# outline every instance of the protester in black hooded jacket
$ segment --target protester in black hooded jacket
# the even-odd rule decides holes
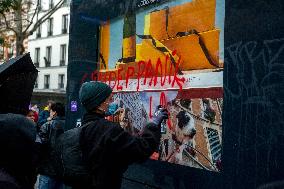
[[[39,182],[38,189],[46,188],[51,189],[60,189],[64,188],[63,182],[57,178],[56,169],[54,161],[56,161],[55,154],[55,146],[57,138],[64,132],[65,122],[65,106],[61,103],[53,103],[50,108],[50,113],[51,121],[47,122],[40,127],[39,136],[42,142],[41,147],[41,152],[39,170],[40,177],[39,178]]]
[[[36,135],[36,131],[34,123],[28,119],[21,115],[14,114],[8,113],[10,114],[0,114],[0,147],[1,151],[0,160],[0,189],[33,189],[34,184],[36,180],[36,164],[35,160],[36,156],[35,143]]]
[[[146,160],[158,147],[161,135],[160,132],[160,125],[163,120],[168,118],[167,110],[161,110],[159,114],[156,114],[151,122],[147,124],[141,136],[138,137],[132,136],[121,128],[119,124],[104,119],[108,106],[112,99],[112,91],[110,87],[104,83],[98,82],[86,82],[81,87],[79,95],[81,101],[87,112],[83,117],[82,121],[82,125],[88,124],[88,126],[82,128],[80,140],[83,156],[89,168],[91,178],[89,182],[83,181],[72,188],[97,189],[120,189],[123,174],[127,169],[128,165],[134,162],[140,162]]]

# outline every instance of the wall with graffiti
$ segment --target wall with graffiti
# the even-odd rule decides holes
[[[100,26],[99,35],[99,69],[93,73],[93,79],[105,82],[111,86],[115,93],[114,99],[118,102],[119,108],[115,115],[109,118],[120,123],[123,128],[134,135],[139,135],[146,123],[150,120],[157,105],[161,104],[169,110],[170,118],[167,122],[163,124],[161,143],[157,152],[152,155],[152,159],[214,171],[221,171],[222,125],[223,89],[223,59],[224,39],[223,35],[224,25],[224,2],[220,0],[178,0],[161,3],[153,6],[147,6],[147,3],[142,4],[138,12],[130,11],[120,17],[104,21]]]

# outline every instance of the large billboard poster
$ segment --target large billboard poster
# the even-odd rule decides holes
[[[115,93],[114,99],[119,103],[119,109],[114,116],[108,118],[120,123],[125,130],[134,135],[139,135],[152,116],[156,106],[160,104],[167,108],[171,118],[164,124],[160,146],[151,158],[172,163],[214,171],[221,171],[222,125],[223,87],[223,59],[224,39],[223,35],[224,25],[224,0],[175,0],[148,6],[152,1],[141,1],[139,10],[135,12],[131,11],[120,17],[105,21],[100,27],[99,56],[99,70],[93,75],[94,79],[105,82],[111,86]]]

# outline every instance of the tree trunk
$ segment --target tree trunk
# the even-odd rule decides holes
[[[20,34],[16,34],[16,56],[22,55],[25,51],[23,43],[24,43],[24,39],[25,39],[24,35],[21,33]]]
[[[24,49],[23,44],[25,34],[24,36],[23,31],[23,27],[22,10],[22,0],[19,0],[19,6],[18,4],[17,9],[14,10],[15,14],[15,18],[16,30],[15,34],[16,36],[16,56],[20,55],[24,53]]]

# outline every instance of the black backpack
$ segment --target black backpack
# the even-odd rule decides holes
[[[86,127],[94,123],[93,121],[79,127],[69,130],[60,135],[56,142],[55,152],[56,154],[56,160],[55,162],[57,170],[56,169],[57,175],[58,177],[63,180],[65,184],[72,186],[72,185],[84,182],[88,182],[90,180],[89,176],[89,172],[85,161],[83,160],[81,147],[80,144],[80,134],[83,127]]]

